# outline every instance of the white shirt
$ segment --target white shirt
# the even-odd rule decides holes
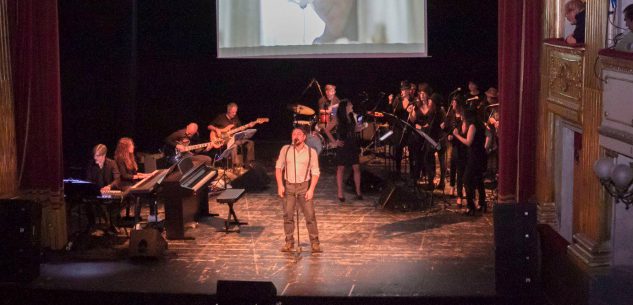
[[[633,52],[633,32],[629,32],[623,36],[617,43],[614,50],[628,52]]]
[[[304,143],[300,149],[295,149],[295,146],[289,145],[285,145],[281,150],[278,158],[276,162],[275,168],[280,169],[285,169],[284,179],[289,183],[301,183],[307,181],[306,177],[315,176],[319,176],[320,174],[318,159],[318,155],[315,149],[311,148]],[[295,155],[296,157],[296,164],[295,161]],[[295,163],[296,165],[296,172],[295,169]]]

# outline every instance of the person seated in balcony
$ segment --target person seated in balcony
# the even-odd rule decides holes
[[[630,31],[624,35],[620,40],[618,40],[615,46],[615,50],[620,51],[629,52],[633,52],[633,4],[626,6],[623,11],[625,24]]]
[[[575,29],[570,35],[566,37],[565,41],[569,44],[579,44],[585,42],[585,3],[580,0],[570,0],[564,5],[565,15],[566,19],[573,25],[575,25]]]

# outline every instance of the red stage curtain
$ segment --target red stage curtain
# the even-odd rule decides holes
[[[11,55],[15,108],[18,161],[18,174],[22,173],[19,187],[23,190],[37,189],[57,192],[62,189],[63,169],[62,159],[60,69],[57,0],[8,0],[8,8],[10,31]]]
[[[498,188],[500,202],[525,202],[533,197],[535,190],[535,173],[534,160],[536,137],[537,114],[539,91],[539,57],[541,38],[541,28],[542,0],[532,1],[500,0],[498,14],[499,21],[498,70],[499,81],[500,119],[502,125],[499,131],[499,181]]]
[[[519,145],[518,150],[519,162],[517,176],[519,189],[517,201],[524,203],[535,198],[536,187],[535,156],[536,151],[538,115],[540,74],[540,51],[543,39],[542,34],[542,26],[543,0],[525,0],[524,43],[524,60],[522,76],[522,103],[520,109]]]

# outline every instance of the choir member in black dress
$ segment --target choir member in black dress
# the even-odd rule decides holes
[[[409,113],[415,109],[414,101],[410,99],[410,84],[406,81],[402,81],[400,84],[400,95],[394,98],[393,95],[389,95],[389,104],[391,107],[391,113],[400,120],[407,122],[409,118]],[[408,146],[409,132],[401,122],[397,121],[394,121],[389,123],[392,126],[393,134],[390,138],[393,145],[393,154],[395,161],[395,168],[396,176],[399,177],[401,170],[401,164],[403,156],[403,150],[405,146]],[[413,164],[410,159],[410,165],[412,168]]]
[[[485,148],[486,134],[483,122],[478,120],[476,112],[470,110],[465,112],[464,119],[461,129],[463,133],[467,133],[465,137],[457,130],[453,130],[453,136],[468,147],[466,169],[464,173],[464,182],[466,186],[467,208],[467,215],[474,215],[476,207],[474,201],[475,189],[478,190],[480,206],[485,213],[487,208],[485,198],[485,193],[483,181],[483,175],[486,169],[486,152]]]
[[[362,200],[361,185],[361,175],[359,162],[360,148],[360,144],[356,134],[356,116],[353,111],[353,104],[348,99],[344,99],[339,102],[339,107],[334,118],[326,127],[325,132],[333,146],[337,147],[336,154],[336,160],[337,170],[336,174],[337,188],[337,196],[340,202],[344,202],[345,198],[343,192],[343,177],[346,166],[351,166],[353,170],[354,183],[357,200]],[[331,132],[336,126],[337,130],[337,139],[335,139]]]
[[[455,137],[452,134],[453,130],[458,129],[460,132],[463,119],[464,102],[462,97],[459,95],[454,95],[451,101],[451,105],[445,120],[445,125],[448,132],[447,139],[451,146],[450,161],[450,175],[449,180],[451,188],[451,194],[457,196],[457,205],[461,207],[463,195],[463,175],[466,165],[467,147]]]
[[[427,153],[426,140],[418,135],[417,133],[410,133],[408,141],[409,145],[409,157],[412,162],[410,176],[414,183],[420,178],[420,174],[423,177],[427,177],[427,182],[432,171],[430,167]],[[431,112],[431,102],[425,90],[419,90],[415,102],[416,107],[409,117],[408,122],[417,129],[427,134],[429,134],[433,118],[433,114]]]

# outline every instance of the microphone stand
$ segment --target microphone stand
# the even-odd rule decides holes
[[[297,244],[295,248],[295,262],[296,260],[297,262],[300,257],[302,250],[300,243],[300,239],[299,224],[300,220],[299,217],[298,198],[298,194],[295,189],[294,195],[295,199],[295,206],[294,206],[296,214],[296,222],[297,240]],[[295,183],[297,183],[297,170],[296,149],[296,145],[294,139],[293,141],[293,153],[294,171],[294,175]]]

